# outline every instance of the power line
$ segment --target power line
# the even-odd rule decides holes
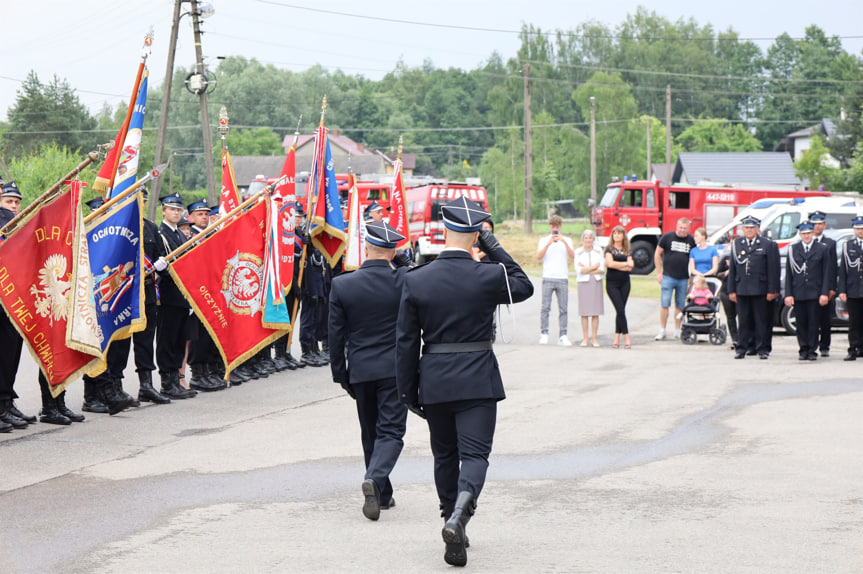
[[[662,40],[703,41],[713,42],[718,41],[774,41],[777,37],[751,37],[747,38],[735,37],[716,37],[702,38],[673,36],[669,37],[657,36],[638,36],[611,34],[578,34],[568,31],[556,30],[549,32],[544,32],[529,30],[522,30],[491,28],[450,24],[442,24],[381,17],[308,7],[271,0],[256,0],[260,3],[324,14],[367,20],[428,27],[480,32],[515,34],[525,33],[529,35],[542,36],[550,36],[559,34],[573,38],[586,39],[618,39],[651,41]],[[838,39],[862,39],[863,36],[833,36]],[[792,40],[802,40],[806,37],[791,37]]]

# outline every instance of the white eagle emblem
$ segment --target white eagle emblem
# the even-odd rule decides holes
[[[226,265],[222,279],[222,293],[231,311],[240,315],[255,315],[261,308],[263,275],[262,260],[254,254],[237,252],[235,255],[226,261]]]
[[[40,288],[35,284],[31,285],[30,293],[35,296],[36,311],[40,316],[48,318],[52,327],[55,321],[67,320],[68,300],[71,284],[68,280],[67,267],[67,260],[65,256],[59,254],[55,254],[48,257],[38,274]]]

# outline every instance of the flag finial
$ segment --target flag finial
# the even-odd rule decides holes
[[[223,149],[227,149],[226,137],[230,129],[229,124],[229,117],[225,106],[223,105],[220,110],[219,115],[219,121],[218,132],[221,136],[222,144]]]
[[[153,42],[154,36],[154,30],[151,25],[149,29],[145,35],[142,48],[142,59],[146,61],[146,60],[151,54],[151,47]]]
[[[327,98],[324,94],[322,102],[322,106],[320,122],[320,127],[324,127],[324,122],[327,106]]]
[[[297,146],[298,139],[300,132],[300,128],[303,116],[304,115],[300,114],[298,121],[297,127],[294,133],[294,137],[293,142],[291,148],[296,149],[296,144]]]

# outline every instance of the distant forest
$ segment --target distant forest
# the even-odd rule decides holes
[[[536,214],[544,213],[540,201],[573,198],[580,207],[589,194],[589,131],[590,97],[595,99],[598,185],[601,190],[612,176],[646,175],[647,125],[650,121],[652,161],[664,163],[666,86],[670,85],[674,161],[679,151],[770,151],[787,134],[831,118],[838,128],[836,134],[823,134],[797,170],[815,185],[863,191],[863,162],[858,151],[863,135],[863,59],[844,50],[839,39],[812,25],[801,38],[779,35],[766,52],[731,29],[722,32],[690,20],[671,21],[641,7],[613,28],[593,21],[551,35],[528,24],[522,29],[520,50],[509,58],[492,52],[484,66],[471,70],[435,68],[430,62],[414,68],[399,64],[379,82],[316,66],[297,74],[236,55],[221,61],[214,72],[218,89],[209,97],[211,122],[215,122],[221,105],[228,107],[232,128],[228,145],[234,155],[282,155],[282,137],[294,131],[300,113],[305,117],[304,134],[315,127],[324,93],[329,101],[326,125],[371,148],[389,152],[403,135],[406,151],[417,154],[417,173],[457,179],[480,177],[495,199],[492,206],[498,219],[520,213],[524,189],[524,74],[527,65],[531,91],[533,189]],[[0,129],[0,149],[13,177],[28,179],[38,188],[42,175],[33,163],[58,154],[76,163],[81,153],[114,136],[94,129],[117,130],[128,105],[106,106],[94,116],[83,106],[67,80],[55,77],[45,83],[31,72]],[[174,153],[173,175],[175,189],[198,190],[206,187],[198,99],[181,87],[191,69],[175,69],[166,153]],[[151,81],[141,165],[151,166],[162,93]],[[839,169],[823,167],[819,156],[829,152],[841,165]]]

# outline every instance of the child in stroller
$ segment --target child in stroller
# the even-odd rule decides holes
[[[693,277],[691,292],[687,296],[687,302],[683,310],[683,321],[681,327],[681,341],[685,344],[696,344],[699,335],[708,335],[711,343],[715,345],[723,345],[727,337],[726,327],[720,324],[719,315],[719,290],[721,286],[721,281],[715,278],[706,278],[702,275],[698,274]]]

